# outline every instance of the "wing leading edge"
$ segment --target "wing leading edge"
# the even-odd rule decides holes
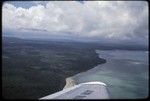
[[[79,84],[69,88],[67,88],[63,90],[47,96],[40,98],[40,100],[49,99],[109,99],[109,93],[108,95],[107,85],[105,83],[97,81],[93,82],[88,82]]]

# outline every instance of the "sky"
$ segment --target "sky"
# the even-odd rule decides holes
[[[62,39],[77,40],[90,41],[118,43],[129,42],[134,42],[132,43],[147,45],[148,43],[148,31],[149,33],[148,26],[148,3],[145,1],[81,1],[83,2],[75,1],[8,1],[3,3],[2,12],[2,31],[3,36],[10,36],[24,38],[31,38],[54,39]]]

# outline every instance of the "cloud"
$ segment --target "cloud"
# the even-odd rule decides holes
[[[148,40],[148,3],[144,1],[84,1],[84,3],[82,3],[75,1],[50,1],[45,3],[45,5],[40,2],[35,2],[36,4],[29,8],[16,7],[10,3],[8,2],[3,4],[2,21],[3,29],[7,29],[9,30],[16,31],[20,28],[19,32],[24,31],[23,29],[30,29],[33,31],[32,29],[38,29],[36,31],[44,32],[45,31],[49,32],[49,34],[45,34],[50,37],[52,33],[58,33],[54,35],[61,37],[64,35],[73,38],[86,38],[96,40],[100,40],[102,39],[108,41],[125,40],[130,41],[128,40],[135,41],[142,40],[143,42],[147,42]]]

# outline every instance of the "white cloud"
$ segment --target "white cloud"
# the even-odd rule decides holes
[[[42,5],[42,3],[40,2],[35,2],[37,5],[27,8],[16,7],[11,4],[7,3],[4,3],[3,8],[3,15],[2,13],[3,18],[2,20],[3,28],[7,29],[16,30],[20,28],[31,29],[39,29],[48,31],[50,36],[52,33],[50,32],[57,32],[58,37],[63,32],[70,33],[72,33],[68,35],[74,37],[74,36],[97,39],[102,39],[102,38],[110,40],[114,40],[118,39],[123,40],[130,39],[130,40],[138,38],[140,39],[144,37],[145,37],[146,41],[148,40],[148,6],[147,2],[143,1],[137,1],[139,2],[133,1],[86,1],[82,4],[76,1],[49,1],[46,5]]]

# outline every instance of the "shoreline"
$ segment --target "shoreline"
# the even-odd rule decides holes
[[[73,76],[86,72],[98,66],[99,65],[106,63],[107,63],[106,59],[99,57],[99,54],[96,52],[94,53],[98,54],[99,59],[104,59],[106,61],[103,63],[101,63],[88,70],[78,73],[72,76],[66,78],[65,81],[66,83],[63,89],[63,90],[67,88],[73,87],[74,86],[78,84],[76,82],[73,78]],[[96,51],[96,50],[95,49],[95,51]]]
[[[68,77],[65,79],[66,83],[63,89],[64,91],[64,89],[72,87],[76,85],[76,84],[75,80],[71,77]]]

